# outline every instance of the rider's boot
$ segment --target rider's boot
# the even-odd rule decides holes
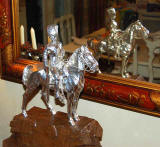
[[[62,104],[65,104],[63,95],[59,92],[59,91],[58,89],[55,96],[57,100],[58,99]]]

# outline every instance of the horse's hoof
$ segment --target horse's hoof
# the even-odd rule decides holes
[[[98,72],[98,73],[102,73],[99,69]]]
[[[80,119],[81,118],[77,117],[73,119],[75,119],[75,121],[80,121]]]
[[[76,114],[74,114],[74,117],[75,121],[79,121],[80,119],[78,115]]]
[[[123,78],[127,78],[126,77],[123,73],[122,76]]]
[[[128,73],[126,73],[121,76],[124,78],[130,78],[132,76]]]
[[[75,123],[73,119],[71,118],[70,117],[69,122],[72,126],[75,126]]]
[[[75,121],[79,121],[80,119],[78,115],[78,114],[75,113],[74,115],[73,113]]]
[[[28,116],[27,112],[24,110],[22,110],[22,113],[25,118],[29,117]]]
[[[128,73],[126,73],[125,76],[126,78],[130,78],[132,76]]]
[[[56,114],[56,111],[52,109],[51,112],[53,116]]]
[[[53,108],[51,104],[48,104],[49,109],[53,116],[57,113],[56,112]]]

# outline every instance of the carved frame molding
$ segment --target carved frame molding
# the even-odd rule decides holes
[[[81,96],[82,98],[93,101],[122,108],[159,117],[160,117],[160,85],[131,79],[126,79],[119,77],[108,75],[99,74],[95,75],[86,73],[85,76],[86,81],[85,83],[85,87]],[[23,59],[19,58],[20,51],[19,44],[19,30],[18,23],[19,14],[17,13],[18,9],[19,1],[17,0],[0,0],[0,9],[1,7],[0,14],[0,43],[2,62],[2,78],[4,79],[21,83],[21,78],[24,67],[28,64],[35,64],[38,62]]]

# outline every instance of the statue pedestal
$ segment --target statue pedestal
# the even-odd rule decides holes
[[[36,147],[84,147],[82,146],[89,147],[101,147],[100,142],[102,138],[102,134],[103,130],[99,124],[96,120],[81,116],[80,117],[80,121],[76,122],[76,126],[71,126],[68,121],[67,114],[62,112],[57,112],[53,120],[51,115],[49,111],[47,110],[36,107],[34,107],[28,111],[28,118],[24,118],[22,114],[16,115],[10,124],[11,128],[11,131],[12,135],[7,139],[3,141],[3,147]]]

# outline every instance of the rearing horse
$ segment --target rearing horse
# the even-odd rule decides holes
[[[69,121],[71,125],[75,125],[74,119],[76,121],[80,120],[76,112],[79,99],[80,92],[81,92],[84,86],[85,79],[84,78],[84,72],[87,71],[92,73],[98,71],[99,71],[98,63],[92,55],[92,54],[88,49],[87,47],[83,46],[79,48],[71,55],[71,56],[68,61],[63,63],[63,67],[62,69],[63,73],[60,79],[61,79],[61,84],[62,88],[67,100],[67,108]],[[43,64],[41,67],[38,63],[38,65],[29,65],[24,69],[23,74],[23,82],[26,87],[26,88],[25,92],[23,96],[22,111],[24,117],[27,117],[26,107],[29,102],[31,99],[30,97],[32,94],[37,88],[40,84],[42,87],[42,94],[41,98],[44,103],[49,110],[50,110],[53,115],[56,113],[52,107],[49,102],[49,100],[47,97],[47,93],[46,91],[50,89],[54,90],[55,81],[52,70],[53,70],[51,66],[50,68],[49,75],[50,76],[49,81],[49,85],[46,84],[46,79],[47,75],[43,67]]]
[[[95,57],[98,60],[100,57],[102,53],[107,53],[108,56],[112,56],[115,55],[116,50],[118,49],[120,57],[122,58],[122,69],[121,74],[123,78],[129,77],[129,73],[127,71],[128,58],[133,50],[134,50],[135,46],[135,40],[138,39],[144,39],[148,37],[149,33],[149,32],[142,24],[138,19],[137,21],[128,26],[128,28],[124,31],[119,31],[114,35],[116,35],[116,39],[112,40],[109,44],[108,42],[108,38],[110,37],[105,38],[105,39],[100,41],[96,46],[91,39],[88,42],[88,46],[94,49]]]

